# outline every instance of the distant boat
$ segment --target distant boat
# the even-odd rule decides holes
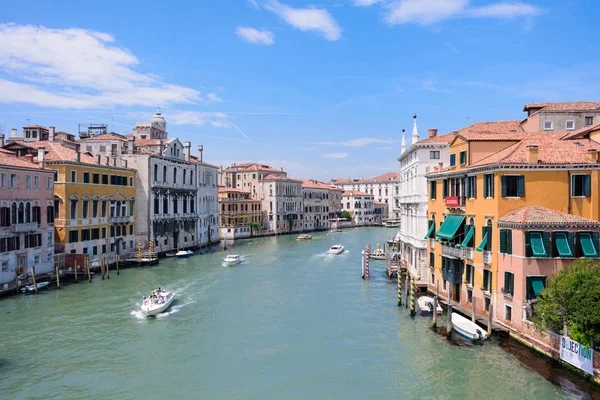
[[[333,245],[328,251],[329,254],[339,254],[343,252],[344,250],[344,246],[342,245]]]
[[[141,310],[146,316],[153,316],[165,311],[171,306],[174,300],[175,296],[174,292],[161,291],[153,293],[156,297],[153,299],[144,297],[142,301]]]
[[[177,251],[168,251],[170,252],[166,252],[165,255],[167,257],[175,257],[177,255]]]
[[[462,336],[470,340],[475,341],[482,341],[488,338],[487,332],[477,325],[470,320],[457,313],[453,313],[451,318],[452,324],[456,332]]]
[[[312,240],[312,236],[307,234],[302,234],[298,236],[297,240],[301,241]]]
[[[188,250],[181,250],[177,252],[176,255],[177,258],[185,258],[190,257],[194,254],[192,251]]]
[[[420,296],[417,301],[421,312],[421,315],[431,315],[432,313],[433,306],[434,302],[434,299],[430,297],[426,296]],[[442,308],[438,303],[437,308],[437,314],[442,314],[443,310]]]
[[[343,232],[339,229],[333,229],[329,230],[329,233],[339,233]]]
[[[386,254],[384,250],[380,248],[377,248],[369,257],[375,260],[386,260]]]
[[[398,219],[389,219],[383,222],[383,224],[384,227],[394,228],[395,227],[400,227],[401,225],[401,221]]]
[[[240,256],[238,255],[227,255],[225,259],[224,258],[224,263],[227,265],[236,265],[242,262],[242,260]]]
[[[21,287],[21,292],[26,294],[29,293],[33,293],[36,291],[35,289],[35,285],[29,285],[22,288]],[[49,282],[48,282],[44,281],[46,282],[41,282],[37,283],[37,289],[38,291],[43,289],[47,289],[49,284]]]

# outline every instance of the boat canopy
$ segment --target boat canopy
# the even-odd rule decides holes
[[[531,232],[530,237],[530,242],[532,253],[534,257],[547,257],[547,252],[543,242],[543,238],[542,233],[538,232]]]
[[[481,252],[484,250],[487,243],[488,239],[487,233],[486,233],[483,238],[481,242],[477,248],[476,249],[477,252]]]
[[[584,232],[579,234],[579,240],[584,257],[591,257],[595,258],[598,257],[598,250],[594,244],[591,233]]]
[[[460,226],[465,219],[465,215],[448,215],[445,219],[436,235],[437,238],[440,239],[451,240],[455,235]]]
[[[426,235],[425,235],[424,239],[426,240],[426,239],[430,238],[431,234],[432,234],[435,227],[434,223],[431,223]]]
[[[473,227],[475,226],[471,226],[465,238],[461,244],[460,247],[462,249],[466,247],[468,247],[467,246],[472,238],[473,238],[475,228]]]
[[[567,238],[567,234],[563,232],[558,232],[554,234],[556,246],[556,248],[560,257],[573,257],[573,252],[569,245],[568,239]]]

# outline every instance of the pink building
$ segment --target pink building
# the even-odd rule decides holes
[[[12,153],[0,149],[0,284],[14,282],[16,273],[20,275],[30,275],[33,266],[37,274],[52,272],[54,268],[54,233],[53,188],[54,172],[33,161],[33,156],[29,155],[23,158],[18,158]]]
[[[525,206],[508,214],[498,220],[499,235],[498,287],[500,288],[494,317],[509,328],[520,333],[532,330],[530,319],[537,303],[536,299],[550,278],[563,268],[579,258],[594,259],[598,261],[600,222],[552,210],[539,206]]]

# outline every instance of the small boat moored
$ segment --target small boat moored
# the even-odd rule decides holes
[[[329,254],[339,254],[343,252],[344,252],[344,246],[339,244],[331,247],[328,251]]]
[[[21,287],[21,292],[26,294],[29,293],[33,293],[36,291],[35,287],[36,285],[29,285],[22,288]],[[47,289],[49,284],[49,282],[44,281],[46,282],[41,282],[37,283],[37,288],[38,292],[40,290]]]
[[[227,255],[225,259],[224,258],[224,263],[227,265],[236,265],[242,262],[242,260],[240,256],[238,255]]]
[[[168,251],[170,252],[166,252],[165,255],[167,257],[175,257],[177,255],[177,251]]]
[[[307,234],[302,234],[298,236],[297,240],[301,241],[312,240],[312,236]]]
[[[386,260],[386,254],[384,250],[378,246],[378,248],[374,251],[371,254],[369,258],[376,260]]]
[[[434,299],[428,296],[421,296],[417,300],[421,314],[422,315],[431,315],[432,313],[434,303]],[[437,314],[442,314],[443,312],[442,308],[438,303],[437,308]]]
[[[194,254],[192,251],[188,250],[181,250],[177,252],[176,255],[177,258],[185,258],[190,257]]]
[[[148,316],[153,316],[165,311],[171,306],[173,302],[175,297],[175,293],[162,290],[160,288],[154,291],[151,296],[148,297],[144,296],[142,300],[141,310],[144,315]]]
[[[466,338],[472,341],[482,341],[488,338],[488,335],[486,331],[470,320],[457,313],[453,313],[451,319],[453,327],[457,333]]]

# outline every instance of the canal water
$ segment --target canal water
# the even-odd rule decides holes
[[[360,253],[366,243],[383,242],[395,232],[384,228],[364,228],[345,231],[341,234],[315,233],[313,241],[299,242],[292,236],[271,237],[242,241],[225,252],[216,251],[186,259],[164,259],[159,266],[123,270],[119,276],[113,271],[110,279],[77,284],[35,295],[8,298],[0,301],[0,399],[168,399],[191,398],[220,399],[387,399],[410,398],[461,399],[543,399],[600,398],[598,390],[513,343],[503,344],[496,339],[477,346],[461,341],[449,341],[428,329],[432,320],[418,316],[411,319],[407,309],[396,307],[396,286],[386,279],[384,262],[371,262],[371,280],[361,280]],[[150,320],[138,312],[141,297],[159,286],[178,292],[176,303],[169,312]],[[225,254],[242,254],[244,262],[237,267],[222,266]],[[347,251],[341,255],[326,255],[326,250],[335,243],[345,244]]]

